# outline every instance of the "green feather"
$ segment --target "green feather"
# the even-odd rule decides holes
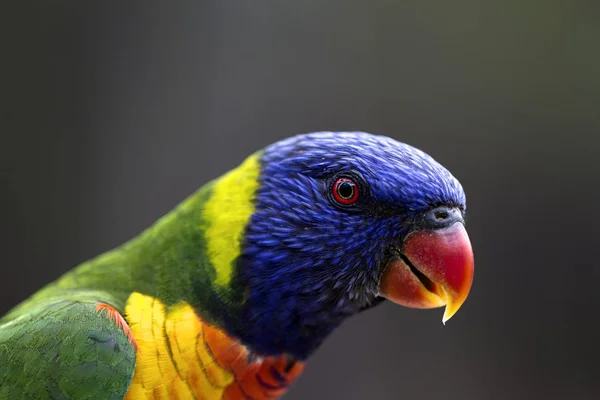
[[[45,301],[33,304],[20,315],[4,322],[0,327],[0,399],[122,399],[126,393],[133,375],[135,366],[135,348],[121,328],[103,314],[96,311],[96,303],[100,300],[89,293],[74,293],[62,298],[49,298]],[[105,300],[112,297],[105,293],[95,293]]]

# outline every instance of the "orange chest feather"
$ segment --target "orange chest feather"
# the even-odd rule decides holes
[[[125,316],[139,350],[136,357],[136,369],[126,399],[202,399],[206,400],[267,399],[275,399],[283,394],[291,383],[303,370],[303,364],[298,362],[289,365],[284,357],[266,358],[261,361],[250,362],[248,350],[244,346],[215,327],[208,324],[201,319],[188,304],[184,303],[167,308],[158,300],[149,296],[133,293],[128,300],[125,311]]]

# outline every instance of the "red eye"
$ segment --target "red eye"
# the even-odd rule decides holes
[[[348,178],[343,177],[336,180],[333,185],[333,196],[335,200],[341,204],[346,205],[350,205],[356,202],[358,198],[359,194],[359,189],[357,184],[353,180]]]

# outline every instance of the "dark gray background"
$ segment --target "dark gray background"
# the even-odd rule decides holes
[[[418,311],[387,304],[347,321],[317,353],[287,399],[600,399],[600,300],[598,254],[600,126],[600,3],[596,1],[405,1],[221,1],[215,2],[117,2],[37,1],[2,11],[0,187],[2,277],[0,281],[0,314],[69,268],[132,237],[206,181],[237,165],[247,154],[281,137],[316,130],[363,130],[388,135],[422,148],[444,164],[462,181],[468,196],[468,227],[476,255],[476,275],[471,295],[461,311],[444,328],[441,310]]]

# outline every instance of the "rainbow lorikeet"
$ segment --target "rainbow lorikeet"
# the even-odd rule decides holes
[[[241,165],[204,186],[138,236],[118,247],[78,266],[16,307],[0,320],[0,399],[270,399],[280,397],[303,369],[305,361],[343,320],[387,299],[408,307],[423,308],[446,306],[443,322],[449,319],[465,301],[471,286],[474,266],[471,245],[464,227],[465,195],[459,182],[443,167],[420,150],[385,137],[359,132],[321,132],[295,136],[275,143],[249,156]]]

